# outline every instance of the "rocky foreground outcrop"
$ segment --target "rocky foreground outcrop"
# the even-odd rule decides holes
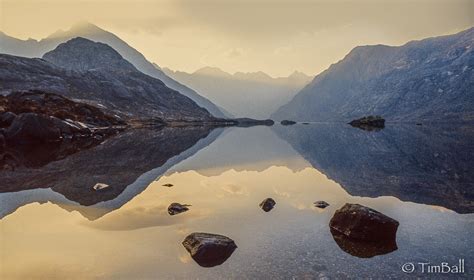
[[[57,142],[65,140],[73,141],[82,138],[93,137],[100,139],[113,134],[124,128],[127,123],[118,117],[107,114],[100,109],[90,105],[73,101],[62,96],[41,91],[21,91],[12,93],[7,96],[0,96],[0,133],[4,137],[6,144],[13,145],[29,143],[34,143]]]
[[[108,137],[116,134],[127,126],[121,118],[108,114],[100,109],[93,106],[73,101],[59,95],[38,91],[21,91],[12,93],[7,96],[0,96],[0,170],[14,170],[21,166],[36,168],[41,166],[50,160],[52,153],[54,158],[63,158],[84,149],[92,147],[102,142]],[[18,155],[26,155],[33,160],[26,159]]]
[[[204,233],[192,233],[186,237],[182,243],[191,256],[200,266],[207,267],[211,267],[219,265],[225,262],[232,254],[237,247],[237,246],[233,240],[225,236],[216,234]]]

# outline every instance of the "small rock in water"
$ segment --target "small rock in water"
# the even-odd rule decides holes
[[[272,198],[266,198],[266,199],[262,201],[259,205],[265,212],[268,212],[273,209],[276,203]]]
[[[93,186],[93,188],[95,191],[99,191],[107,189],[110,187],[108,184],[101,183],[97,183],[97,184]]]
[[[315,207],[317,207],[323,209],[329,206],[329,203],[328,203],[324,201],[317,201],[315,202],[314,203]]]
[[[174,185],[169,183],[168,183],[166,184],[161,185],[167,187],[171,187]]]
[[[225,262],[232,254],[237,247],[237,246],[233,240],[225,236],[221,235],[206,233],[192,233],[186,237],[182,243],[191,256],[200,266],[205,267],[211,267],[219,265]]]
[[[282,120],[281,123],[283,125],[292,125],[296,124],[296,122],[291,120]]]
[[[188,206],[192,206],[191,205],[185,204],[175,203],[173,203],[169,205],[168,210],[169,215],[174,215],[179,214],[185,212],[189,210]]]

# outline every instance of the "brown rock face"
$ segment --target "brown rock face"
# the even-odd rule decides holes
[[[352,204],[346,203],[342,208],[336,211],[330,222],[330,228],[342,234],[351,239],[372,242],[383,240],[396,240],[396,234],[399,224],[399,222],[373,209],[357,204]]]
[[[201,266],[206,267],[211,267],[219,265],[225,262],[232,254],[237,247],[237,246],[233,240],[225,236],[215,234],[205,233],[192,233],[186,237],[182,243],[186,250],[190,253],[192,258]]]

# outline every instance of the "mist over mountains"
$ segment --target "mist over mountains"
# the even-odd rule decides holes
[[[414,41],[399,47],[381,45],[356,47],[343,59],[336,63],[320,74],[288,103],[271,116],[276,119],[292,119],[300,121],[347,121],[367,115],[381,115],[390,121],[420,121],[465,122],[474,121],[474,27],[457,34]]]
[[[45,53],[54,49],[61,43],[65,42],[73,38],[82,37],[96,42],[100,42],[108,45],[118,52],[124,59],[128,61],[140,71],[146,74],[162,81],[167,86],[190,98],[200,106],[205,108],[212,114],[217,117],[226,117],[214,104],[191,89],[177,82],[168,76],[150,62],[139,52],[117,36],[112,33],[102,29],[95,25],[88,23],[81,23],[75,25],[67,31],[60,30],[39,41],[31,39],[27,40],[20,40],[12,37],[0,32],[0,53],[26,57],[42,57]]]
[[[192,73],[188,73],[164,68],[163,70],[167,75],[188,86],[196,90],[202,95],[212,101],[217,105],[237,117],[267,118],[281,106],[290,101],[293,96],[309,82],[313,78],[303,73],[296,71],[287,77],[273,78],[263,72],[244,73],[240,72],[233,74],[228,73],[216,67],[204,67]]]

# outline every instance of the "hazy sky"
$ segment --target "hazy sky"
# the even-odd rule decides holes
[[[297,70],[312,74],[318,73],[340,59],[355,46],[380,43],[398,45],[410,40],[432,36],[453,33],[474,26],[474,0],[344,0],[313,1],[288,0],[92,0],[0,0],[0,29],[13,37],[41,39],[59,29],[67,29],[77,21],[88,21],[116,34],[141,52],[150,60],[162,66],[190,72],[204,66],[217,66],[229,72],[242,71],[246,72],[262,70],[274,76],[283,76]]]

